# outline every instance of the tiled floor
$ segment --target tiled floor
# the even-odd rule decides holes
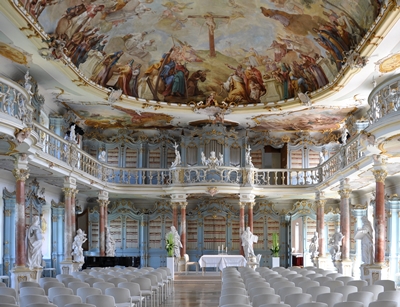
[[[177,274],[175,275],[174,292],[167,300],[160,305],[162,307],[218,307],[221,290],[221,278],[220,273],[212,272],[207,272],[202,277],[201,273],[197,274],[195,272],[191,272],[187,275],[181,275]]]

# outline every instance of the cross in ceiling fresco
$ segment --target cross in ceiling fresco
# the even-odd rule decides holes
[[[208,27],[209,31],[209,41],[210,57],[216,57],[215,46],[214,32],[216,28],[215,18],[231,19],[230,18],[229,16],[217,15],[212,15],[214,14],[208,12],[204,15],[189,15],[188,18],[203,18],[205,19],[205,23]]]

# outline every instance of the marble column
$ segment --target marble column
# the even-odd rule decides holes
[[[186,212],[187,202],[180,202],[181,212],[181,234],[180,234],[182,246],[181,251],[181,257],[183,257],[186,253]]]
[[[64,194],[65,215],[64,220],[64,261],[72,261],[72,254],[71,256],[73,238],[75,234],[73,227],[73,222],[72,222],[75,218],[74,212],[72,208],[73,204],[72,203],[72,194],[77,193],[76,186],[76,179],[71,177],[65,177],[63,190]]]
[[[317,208],[317,221],[318,243],[318,255],[317,264],[318,268],[323,268],[324,270],[327,266],[328,257],[327,259],[326,255],[327,249],[326,250],[327,243],[325,235],[325,208],[326,200],[323,192],[316,192],[316,199],[315,203]]]
[[[104,191],[99,191],[97,201],[99,205],[99,211],[100,215],[99,220],[99,235],[100,256],[106,256],[106,240],[105,233],[106,235],[107,217],[107,207],[109,203],[108,196],[108,192]]]
[[[249,226],[252,233],[253,231],[253,208],[255,204],[254,202],[250,202],[249,204],[248,202],[248,228]]]
[[[338,192],[341,198],[340,201],[340,231],[344,237],[343,236],[341,251],[341,262],[339,265],[339,272],[346,276],[351,276],[353,263],[350,259],[350,238],[351,234],[350,229],[350,195],[352,191],[349,184],[349,179],[347,178],[340,181],[340,188]]]
[[[173,202],[171,205],[172,207],[172,224],[177,230],[178,228],[178,208],[177,204]]]
[[[240,234],[244,231],[245,227],[245,214],[244,214],[246,203],[244,202],[239,202],[240,211],[239,212],[239,236],[240,238]],[[244,256],[244,252],[242,244],[240,244],[240,253],[243,257]]]
[[[26,262],[25,239],[26,235],[25,222],[25,182],[29,177],[28,161],[26,155],[19,155],[15,164],[15,169],[13,170],[13,174],[16,180],[16,208],[17,206],[16,215],[16,256],[15,263],[16,267],[25,267]]]
[[[345,179],[340,181],[340,188],[338,192],[341,198],[340,201],[340,230],[344,237],[342,242],[341,255],[342,260],[350,260],[350,234],[351,236],[350,229],[350,195],[352,191],[348,183],[349,179]]]
[[[352,276],[356,279],[360,279],[361,277],[361,273],[360,268],[361,270],[362,256],[362,244],[361,240],[355,240],[355,253],[356,257],[354,261],[354,276]],[[362,217],[367,215],[367,207],[363,205],[353,205],[351,211],[352,215],[356,218],[356,221],[355,230],[360,229],[364,226],[363,225]]]
[[[76,196],[79,191],[80,190],[74,189],[71,194],[71,210],[72,210],[71,214],[73,218],[72,217],[71,225],[72,233],[75,234],[77,229],[76,228],[76,211],[75,213],[76,205]]]
[[[376,228],[375,257],[375,263],[382,264],[385,262],[385,245],[386,235],[385,204],[385,179],[387,175],[387,172],[383,165],[374,165],[373,173],[376,181],[376,203],[375,210]]]

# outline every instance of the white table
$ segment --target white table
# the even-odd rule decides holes
[[[247,262],[245,258],[241,255],[204,255],[199,259],[199,264],[202,269],[204,275],[204,269],[207,267],[215,267],[218,271],[218,269],[222,271],[225,267],[241,267],[246,266]]]

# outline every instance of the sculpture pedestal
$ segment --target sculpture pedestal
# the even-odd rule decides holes
[[[332,260],[330,256],[329,257],[323,256],[319,256],[316,261],[317,265],[316,264],[317,268],[319,268],[327,270],[336,270],[332,262]]]
[[[274,267],[279,267],[280,265],[280,258],[278,257],[272,257],[272,263],[271,267],[273,268]]]
[[[362,263],[361,268],[361,277],[362,279],[367,281],[369,285],[373,285],[375,281],[385,279],[389,279],[389,268],[387,265],[383,264],[376,263],[376,264],[367,265]]]
[[[175,258],[173,257],[167,257],[167,269],[168,267],[171,272],[172,278],[174,281],[175,265]]]
[[[60,264],[60,270],[61,274],[67,274],[71,275],[73,271],[74,272],[77,272],[81,270],[84,263],[85,262],[78,262],[66,261],[62,261]]]
[[[340,261],[337,261],[337,266],[339,273],[343,274],[343,276],[352,276],[353,266],[353,261],[349,260],[344,260]]]
[[[36,268],[32,269],[32,270],[26,267],[17,267],[10,270],[11,276],[11,287],[15,289],[18,294],[19,288],[19,283],[22,281],[31,281],[38,282],[42,275],[42,268]]]

